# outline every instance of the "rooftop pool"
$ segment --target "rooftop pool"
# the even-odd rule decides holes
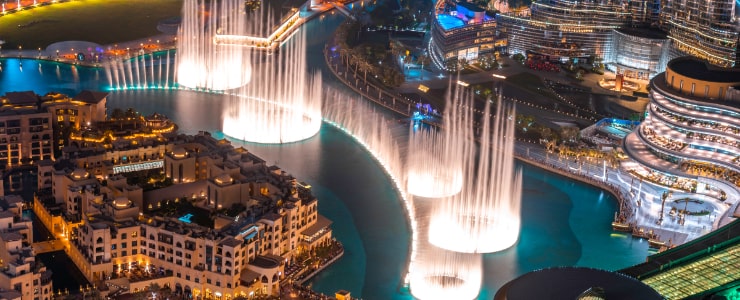
[[[462,20],[456,17],[452,16],[448,14],[437,14],[437,20],[444,30],[449,30],[460,27],[462,27],[466,24]]]

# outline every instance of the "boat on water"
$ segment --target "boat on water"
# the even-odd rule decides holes
[[[628,223],[616,222],[612,222],[612,227],[614,231],[625,232],[632,232],[632,224]]]
[[[625,232],[632,232],[633,228],[632,224],[627,222],[626,218],[622,216],[621,216],[617,214],[619,213],[615,212],[614,220],[612,223],[612,227],[614,231]]]

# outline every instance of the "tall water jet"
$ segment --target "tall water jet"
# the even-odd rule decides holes
[[[419,243],[417,227],[416,208],[413,197],[407,197],[404,184],[405,180],[404,161],[399,144],[399,137],[406,135],[406,130],[403,125],[393,128],[388,124],[397,124],[394,120],[388,119],[381,113],[377,112],[373,106],[364,100],[347,96],[340,92],[333,91],[327,96],[323,109],[324,120],[329,124],[336,127],[349,134],[371,153],[384,169],[395,185],[406,209],[412,236],[408,270],[410,274],[415,267],[416,250]]]
[[[467,151],[464,167],[464,174],[466,181],[460,193],[437,202],[432,209],[428,237],[431,244],[451,251],[470,253],[490,253],[506,249],[514,245],[518,240],[521,220],[520,212],[521,192],[521,171],[514,172],[514,142],[515,110],[513,106],[504,104],[500,96],[499,97],[493,122],[490,117],[490,101],[486,101],[483,120],[483,125],[480,136],[480,149],[476,160],[474,148]],[[472,132],[470,127],[465,131]]]
[[[131,57],[126,56],[118,58],[112,58],[106,61],[102,64],[108,81],[109,88],[113,90],[136,89],[170,88],[171,78],[175,75],[170,72],[170,66],[173,55],[170,50],[147,53],[139,56]]]
[[[438,130],[431,128],[416,130],[412,125],[410,135],[407,156],[407,188],[409,193],[418,196],[430,198],[448,197],[456,194],[461,191],[463,183],[463,159],[466,145],[470,143],[469,137],[464,136],[464,130],[467,124],[471,122],[470,115],[461,115],[460,106],[453,102],[465,97],[463,89],[454,89],[448,85],[446,100],[446,108],[444,112],[442,128]]]
[[[245,35],[247,31],[247,18],[245,14],[243,1],[234,0],[209,1],[205,0],[185,0],[183,4],[182,23],[178,31],[176,60],[177,68],[176,80],[179,85],[191,88],[213,90],[226,90],[240,87],[248,83],[251,77],[251,72],[248,49],[240,45],[217,44],[214,42],[217,35]]]
[[[288,143],[310,138],[320,130],[321,122],[321,103],[322,95],[320,74],[308,75],[306,56],[306,40],[305,33],[301,31],[289,40],[278,53],[266,56],[263,61],[253,63],[254,80],[249,84],[239,89],[236,95],[231,95],[231,105],[228,106],[223,123],[223,131],[228,136],[250,142],[265,143]]]
[[[479,292],[482,281],[482,254],[458,253],[445,250],[430,245],[419,249],[418,266],[410,276],[409,287],[412,294],[416,299],[426,300],[445,299],[475,299]]]

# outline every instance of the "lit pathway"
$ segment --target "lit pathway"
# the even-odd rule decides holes
[[[44,253],[64,250],[64,245],[65,244],[60,241],[56,240],[49,240],[51,241],[39,242],[33,243],[32,246],[35,255],[41,254]]]
[[[554,154],[547,154],[541,146],[527,143],[516,143],[517,155],[525,156],[540,162],[544,162],[552,168],[567,171],[578,176],[595,178],[602,183],[598,185],[611,185],[617,187],[621,194],[626,195],[632,210],[630,221],[635,223],[646,231],[653,230],[665,241],[670,238],[672,243],[679,244],[696,238],[713,230],[719,222],[717,216],[723,217],[728,209],[728,205],[720,203],[715,199],[702,195],[675,192],[666,202],[662,225],[656,225],[659,219],[663,192],[668,190],[667,188],[634,178],[622,168],[606,168],[606,183],[603,179],[604,169],[602,161],[597,159],[581,159],[579,163],[572,159],[566,159]],[[688,196],[702,200],[715,210],[707,216],[687,216],[684,225],[679,225],[677,217],[672,217],[668,214],[673,200]],[[737,202],[737,197],[728,197],[727,202]],[[637,199],[641,199],[641,204],[638,208]],[[680,207],[683,202],[675,205]]]

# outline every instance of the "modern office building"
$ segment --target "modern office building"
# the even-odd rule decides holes
[[[602,58],[611,57],[613,49],[611,43],[613,30],[630,24],[632,14],[629,8],[619,1],[585,1],[545,0],[532,3],[529,16],[521,16],[513,13],[497,15],[497,20],[500,31],[505,34],[508,39],[509,53],[521,53],[552,61],[567,61],[574,58],[586,59],[593,55]]]
[[[612,49],[603,60],[607,62],[605,67],[617,74],[621,74],[628,78],[634,78],[644,80],[648,80],[665,70],[665,66],[669,60],[670,46],[670,42],[665,33],[657,29],[633,27],[625,27],[612,30]]]
[[[626,153],[650,172],[658,172],[666,175],[663,184],[687,190],[704,189],[696,186],[696,181],[716,186],[727,184],[740,185],[740,91],[740,70],[732,68],[720,68],[691,57],[682,57],[671,61],[667,64],[666,71],[654,77],[650,83],[650,101],[647,107],[645,119],[636,130],[625,138],[624,148]],[[674,183],[681,178],[691,179],[695,183],[678,186]]]
[[[684,55],[690,55],[705,60],[714,65],[722,67],[738,67],[740,35],[740,24],[738,7],[735,0],[715,0],[711,1],[695,0],[687,0],[683,1],[664,1],[660,15],[660,27],[667,32],[677,52]]]
[[[483,8],[478,7],[472,3],[460,1],[453,4],[443,1],[437,1],[435,17],[431,30],[432,38],[430,44],[430,54],[434,63],[441,68],[445,68],[445,62],[452,58],[474,62],[481,55],[498,51],[506,55],[506,41],[496,30],[496,21],[494,17],[487,14]]]

